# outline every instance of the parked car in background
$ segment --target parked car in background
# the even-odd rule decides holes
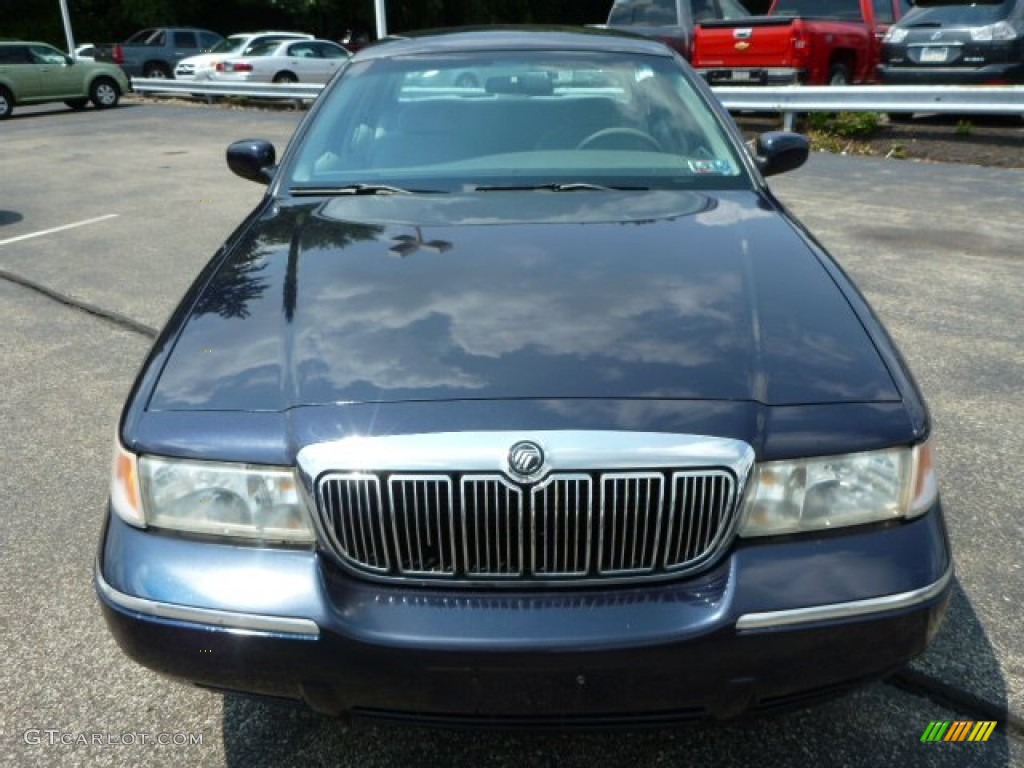
[[[763,134],[748,146],[712,92],[684,61],[658,41],[610,32],[502,28],[409,36],[366,47],[326,87],[280,160],[271,142],[249,138],[228,147],[227,164],[268,192],[202,271],[163,329],[132,387],[116,431],[110,495],[94,577],[105,618],[123,652],[154,670],[208,687],[298,699],[327,714],[495,726],[651,725],[798,707],[888,674],[925,649],[938,628],[953,585],[953,565],[939,497],[929,411],[894,344],[845,272],[777,200],[763,177],[799,167],[809,155],[807,138],[783,131]],[[481,94],[453,84],[467,70],[479,77]],[[418,85],[434,70],[451,89]]]
[[[1024,0],[979,0],[975,2],[954,3],[918,0],[915,8],[889,30],[884,39],[882,61],[878,68],[879,77],[884,83],[908,84],[1024,84]]]
[[[174,78],[180,80],[208,80],[215,71],[217,62],[229,57],[250,54],[254,47],[266,42],[296,39],[314,39],[314,35],[294,32],[264,31],[230,35],[219,43],[208,53],[191,56],[180,61],[174,70]]]
[[[136,33],[123,43],[96,46],[96,60],[107,61],[120,65],[130,77],[171,78],[175,67],[182,59],[212,50],[223,39],[221,35],[205,29],[160,27],[144,29]]]
[[[123,93],[130,91],[130,82],[121,69],[115,65],[86,61],[76,61],[66,54],[50,45],[40,42],[0,41],[0,120],[10,116],[17,104],[34,104],[63,101],[73,109],[83,109],[90,101],[99,109],[117,106]]]
[[[708,22],[698,27],[694,45],[693,64],[711,84],[781,84],[842,85],[874,81],[880,56],[881,39],[890,25],[910,8],[910,0],[775,0],[766,16],[753,17],[741,22]]]
[[[299,41],[267,41],[253,47],[243,56],[230,57],[218,61],[212,79],[225,82],[326,83],[351,55],[343,46],[328,40],[303,40]]]
[[[608,16],[606,26],[659,39],[677,51],[688,60],[692,57],[695,25],[716,19],[737,20],[750,16],[749,11],[737,0],[615,0]]]
[[[84,60],[93,61],[95,57],[95,46],[90,43],[87,43],[76,46],[75,51],[75,58],[78,60]]]

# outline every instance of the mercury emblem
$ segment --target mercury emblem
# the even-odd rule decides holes
[[[544,454],[539,445],[530,441],[522,441],[513,445],[509,450],[508,461],[510,469],[516,474],[522,477],[528,477],[539,471],[544,463]]]

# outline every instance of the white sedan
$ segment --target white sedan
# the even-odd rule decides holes
[[[212,79],[224,82],[259,82],[292,83],[297,82],[326,83],[351,55],[342,45],[326,40],[305,40],[301,41],[279,41],[269,42],[252,48],[246,55],[222,60],[217,63]]]
[[[310,40],[314,39],[314,35],[302,33],[273,31],[241,33],[230,35],[215,46],[210,52],[188,57],[180,61],[174,71],[174,78],[180,80],[209,80],[216,68],[217,62],[228,57],[237,57],[249,54],[254,47],[267,43],[301,39]]]

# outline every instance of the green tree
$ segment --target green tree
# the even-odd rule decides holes
[[[338,40],[349,29],[375,32],[374,0],[68,0],[76,39],[95,42],[117,41],[146,26],[185,24],[209,28],[224,34],[268,28],[295,29]],[[428,28],[494,24],[555,24],[578,25],[604,22],[613,0],[387,0],[388,25],[391,32],[399,33]],[[0,0],[1,37],[40,39],[62,46],[64,38],[58,0]],[[769,0],[745,0],[747,6],[763,12]]]

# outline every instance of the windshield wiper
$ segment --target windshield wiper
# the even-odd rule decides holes
[[[563,183],[549,183],[530,185],[508,185],[476,186],[473,191],[489,192],[494,191],[551,191],[560,192],[583,191],[643,191],[649,188],[640,186],[608,186],[582,182],[567,182]]]
[[[379,184],[365,184],[361,183],[341,186],[307,187],[297,187],[290,190],[295,196],[360,195],[380,195],[441,193],[441,190],[423,189],[407,189],[395,186]]]

